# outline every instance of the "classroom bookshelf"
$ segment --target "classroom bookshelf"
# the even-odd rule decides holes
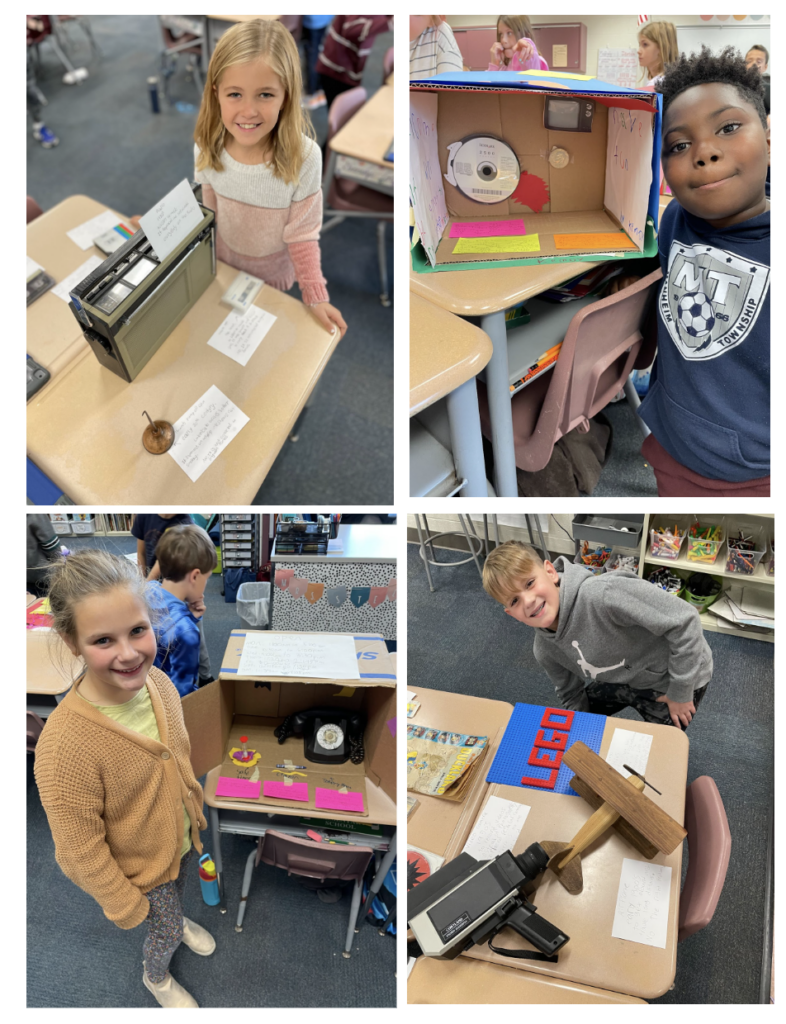
[[[714,564],[706,564],[688,560],[686,556],[687,543],[676,560],[655,557],[650,552],[650,527],[656,523],[664,525],[670,521],[686,519],[684,514],[659,513],[657,515],[645,514],[639,549],[639,575],[645,579],[656,567],[665,566],[684,576],[695,572],[704,573],[736,584],[770,589],[774,587],[775,577],[766,573],[770,554],[770,544],[774,534],[774,515],[768,514],[733,516],[723,516],[727,520],[743,519],[752,524],[763,526],[768,549],[751,576],[725,571],[727,540],[720,548]],[[703,628],[708,631],[749,638],[766,642],[774,643],[774,630],[764,633],[745,630],[729,625],[706,610],[699,615]],[[707,520],[722,518],[708,515]]]
[[[65,536],[130,536],[133,513],[59,513],[49,513],[50,520],[53,524],[56,533]]]

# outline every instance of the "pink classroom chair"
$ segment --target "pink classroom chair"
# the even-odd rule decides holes
[[[45,725],[44,721],[34,712],[26,711],[27,723],[26,733],[27,737],[27,752],[34,752],[39,737]]]
[[[700,776],[687,788],[685,818],[689,851],[689,866],[680,899],[678,941],[682,941],[704,928],[712,919],[725,881],[731,850],[731,837],[723,802],[715,782],[710,776]]]
[[[27,195],[27,219],[26,223],[29,223],[41,215],[43,211],[38,203],[31,197]]]

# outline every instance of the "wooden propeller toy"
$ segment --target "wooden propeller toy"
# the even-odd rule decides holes
[[[540,843],[550,859],[548,865],[569,893],[577,894],[582,891],[581,853],[611,827],[644,856],[651,860],[658,852],[671,853],[688,835],[684,828],[643,793],[645,785],[650,785],[643,777],[636,774],[626,778],[581,742],[575,742],[564,754],[563,761],[575,774],[570,783],[571,788],[588,802],[595,810],[569,843],[546,841]]]

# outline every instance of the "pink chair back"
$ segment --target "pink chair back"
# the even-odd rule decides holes
[[[36,749],[37,740],[45,726],[44,721],[34,712],[26,711],[27,721],[27,751],[32,752]]]
[[[366,90],[360,86],[345,91],[336,96],[331,105],[328,112],[328,126],[327,143],[332,138],[366,101],[367,95]]]
[[[291,836],[269,830],[260,838],[255,861],[255,866],[261,861],[272,866],[283,868],[289,873],[323,880],[330,879],[355,881],[363,877],[373,854],[372,848],[323,843]]]
[[[700,776],[687,788],[685,820],[689,850],[689,864],[686,879],[680,899],[678,941],[682,941],[704,928],[712,919],[725,881],[731,850],[731,837],[723,802],[715,782],[710,776]]]
[[[585,432],[589,429],[589,420],[605,407],[624,384],[632,369],[649,366],[654,355],[656,340],[653,316],[648,317],[662,274],[659,268],[634,284],[611,296],[585,306],[577,311],[570,323],[553,370],[543,374],[512,398],[513,431],[517,467],[532,472],[543,469],[548,463],[557,440],[576,427]],[[491,428],[485,387],[478,385],[482,431],[490,439]]]
[[[43,212],[39,204],[31,197],[27,196],[26,200],[27,204],[27,219],[26,223],[29,223],[41,215]]]
[[[357,182],[335,176],[332,182],[328,196],[328,205],[332,211],[352,210],[379,213],[383,215],[391,213],[393,208],[393,197],[368,188]],[[339,94],[333,101],[328,111],[328,128],[327,143],[332,138],[366,101],[367,95],[365,88],[357,87]]]

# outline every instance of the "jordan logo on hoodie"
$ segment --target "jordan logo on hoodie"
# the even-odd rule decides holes
[[[624,667],[625,663],[624,659],[619,663],[615,665],[603,667],[597,667],[589,663],[584,657],[577,640],[573,640],[572,645],[578,652],[580,656],[577,663],[582,672],[582,676],[589,676],[593,683],[600,673],[611,671],[618,668]]]
[[[710,360],[742,343],[749,334],[757,319],[769,287],[770,268],[763,264],[743,259],[731,252],[706,244],[684,244],[675,239],[670,246],[667,273],[659,297],[660,315],[680,354],[687,360]]]

